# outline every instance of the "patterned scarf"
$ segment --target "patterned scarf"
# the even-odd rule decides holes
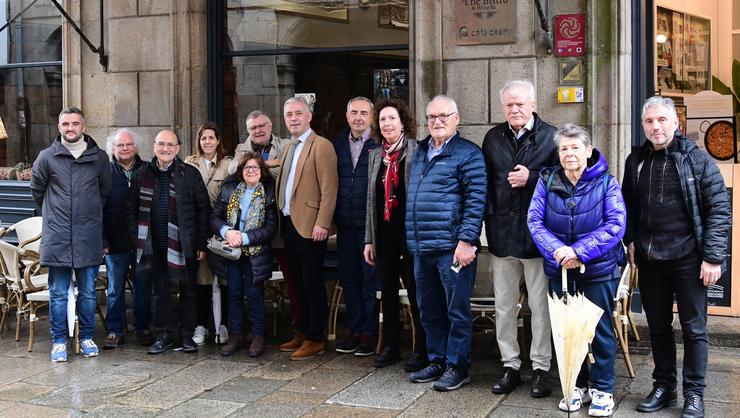
[[[177,221],[175,183],[176,167],[172,167],[172,171],[170,179],[168,203],[168,224],[167,263],[168,271],[175,273],[170,275],[173,280],[185,277],[185,257],[182,252]],[[138,218],[137,253],[137,262],[142,257],[146,240],[151,238],[149,233],[155,188],[157,180],[157,174],[152,170],[159,170],[154,161],[150,170],[143,170],[139,177],[140,191]]]
[[[383,181],[384,181],[384,220],[389,223],[393,210],[399,203],[394,191],[398,188],[400,179],[398,174],[399,170],[399,164],[403,159],[407,142],[403,132],[399,138],[394,144],[388,144],[385,140],[383,143],[383,163],[387,166]]]
[[[265,193],[263,183],[258,183],[250,202],[245,220],[244,231],[252,230],[263,226],[265,221]],[[242,211],[240,203],[246,192],[247,186],[245,182],[240,182],[234,192],[233,192],[227,205],[227,220],[232,228],[239,230],[240,219]],[[261,245],[249,246],[242,247],[243,253],[248,256],[258,255],[262,249]]]

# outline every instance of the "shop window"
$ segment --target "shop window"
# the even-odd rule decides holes
[[[408,100],[410,83],[408,71],[409,15],[409,1],[367,0],[343,1],[282,1],[226,0],[222,14],[223,37],[221,57],[223,66],[223,93],[220,109],[226,146],[231,149],[248,137],[244,120],[250,112],[257,109],[267,112],[272,117],[274,134],[284,137],[289,136],[282,120],[282,102],[296,94],[306,94],[315,99],[312,126],[317,133],[330,138],[346,125],[345,114],[347,101],[354,96],[365,96],[374,100],[380,96],[397,96]]]

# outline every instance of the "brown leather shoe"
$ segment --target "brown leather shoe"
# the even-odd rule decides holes
[[[305,340],[301,347],[291,355],[291,360],[301,361],[302,360],[306,360],[325,353],[325,342],[316,342],[308,340]]]
[[[260,335],[255,335],[252,339],[249,349],[248,354],[249,357],[257,357],[261,355],[264,351],[264,336]]]
[[[123,343],[123,336],[119,336],[113,333],[109,333],[111,334],[108,334],[104,342],[103,347],[105,349],[109,349],[116,348],[120,345],[119,344]]]
[[[280,346],[280,351],[285,352],[292,352],[298,350],[302,345],[305,340],[305,336],[303,333],[297,332],[293,338],[293,339],[285,343]]]
[[[229,356],[234,354],[241,348],[243,341],[243,337],[240,335],[236,335],[232,334],[227,342],[221,349],[221,356]]]

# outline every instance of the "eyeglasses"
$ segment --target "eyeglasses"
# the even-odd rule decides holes
[[[260,166],[244,166],[244,170],[248,172],[256,173],[260,172],[261,169]]]
[[[136,145],[132,143],[130,144],[115,144],[115,147],[120,149],[125,148],[134,148],[135,146]]]
[[[155,145],[162,148],[174,148],[180,145],[178,144],[180,143],[172,143],[158,142],[154,142]]]
[[[457,113],[458,112],[451,112],[453,113],[446,114],[430,115],[426,115],[426,119],[428,123],[432,123],[436,120],[434,119],[438,119],[443,123],[448,121],[451,116]]]
[[[249,130],[247,131],[254,132],[265,128],[272,123],[269,122],[264,123],[246,128]]]

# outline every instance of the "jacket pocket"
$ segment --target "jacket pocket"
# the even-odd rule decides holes
[[[319,201],[311,200],[307,200],[306,203],[307,206],[315,209],[319,209],[320,205],[320,203]]]

